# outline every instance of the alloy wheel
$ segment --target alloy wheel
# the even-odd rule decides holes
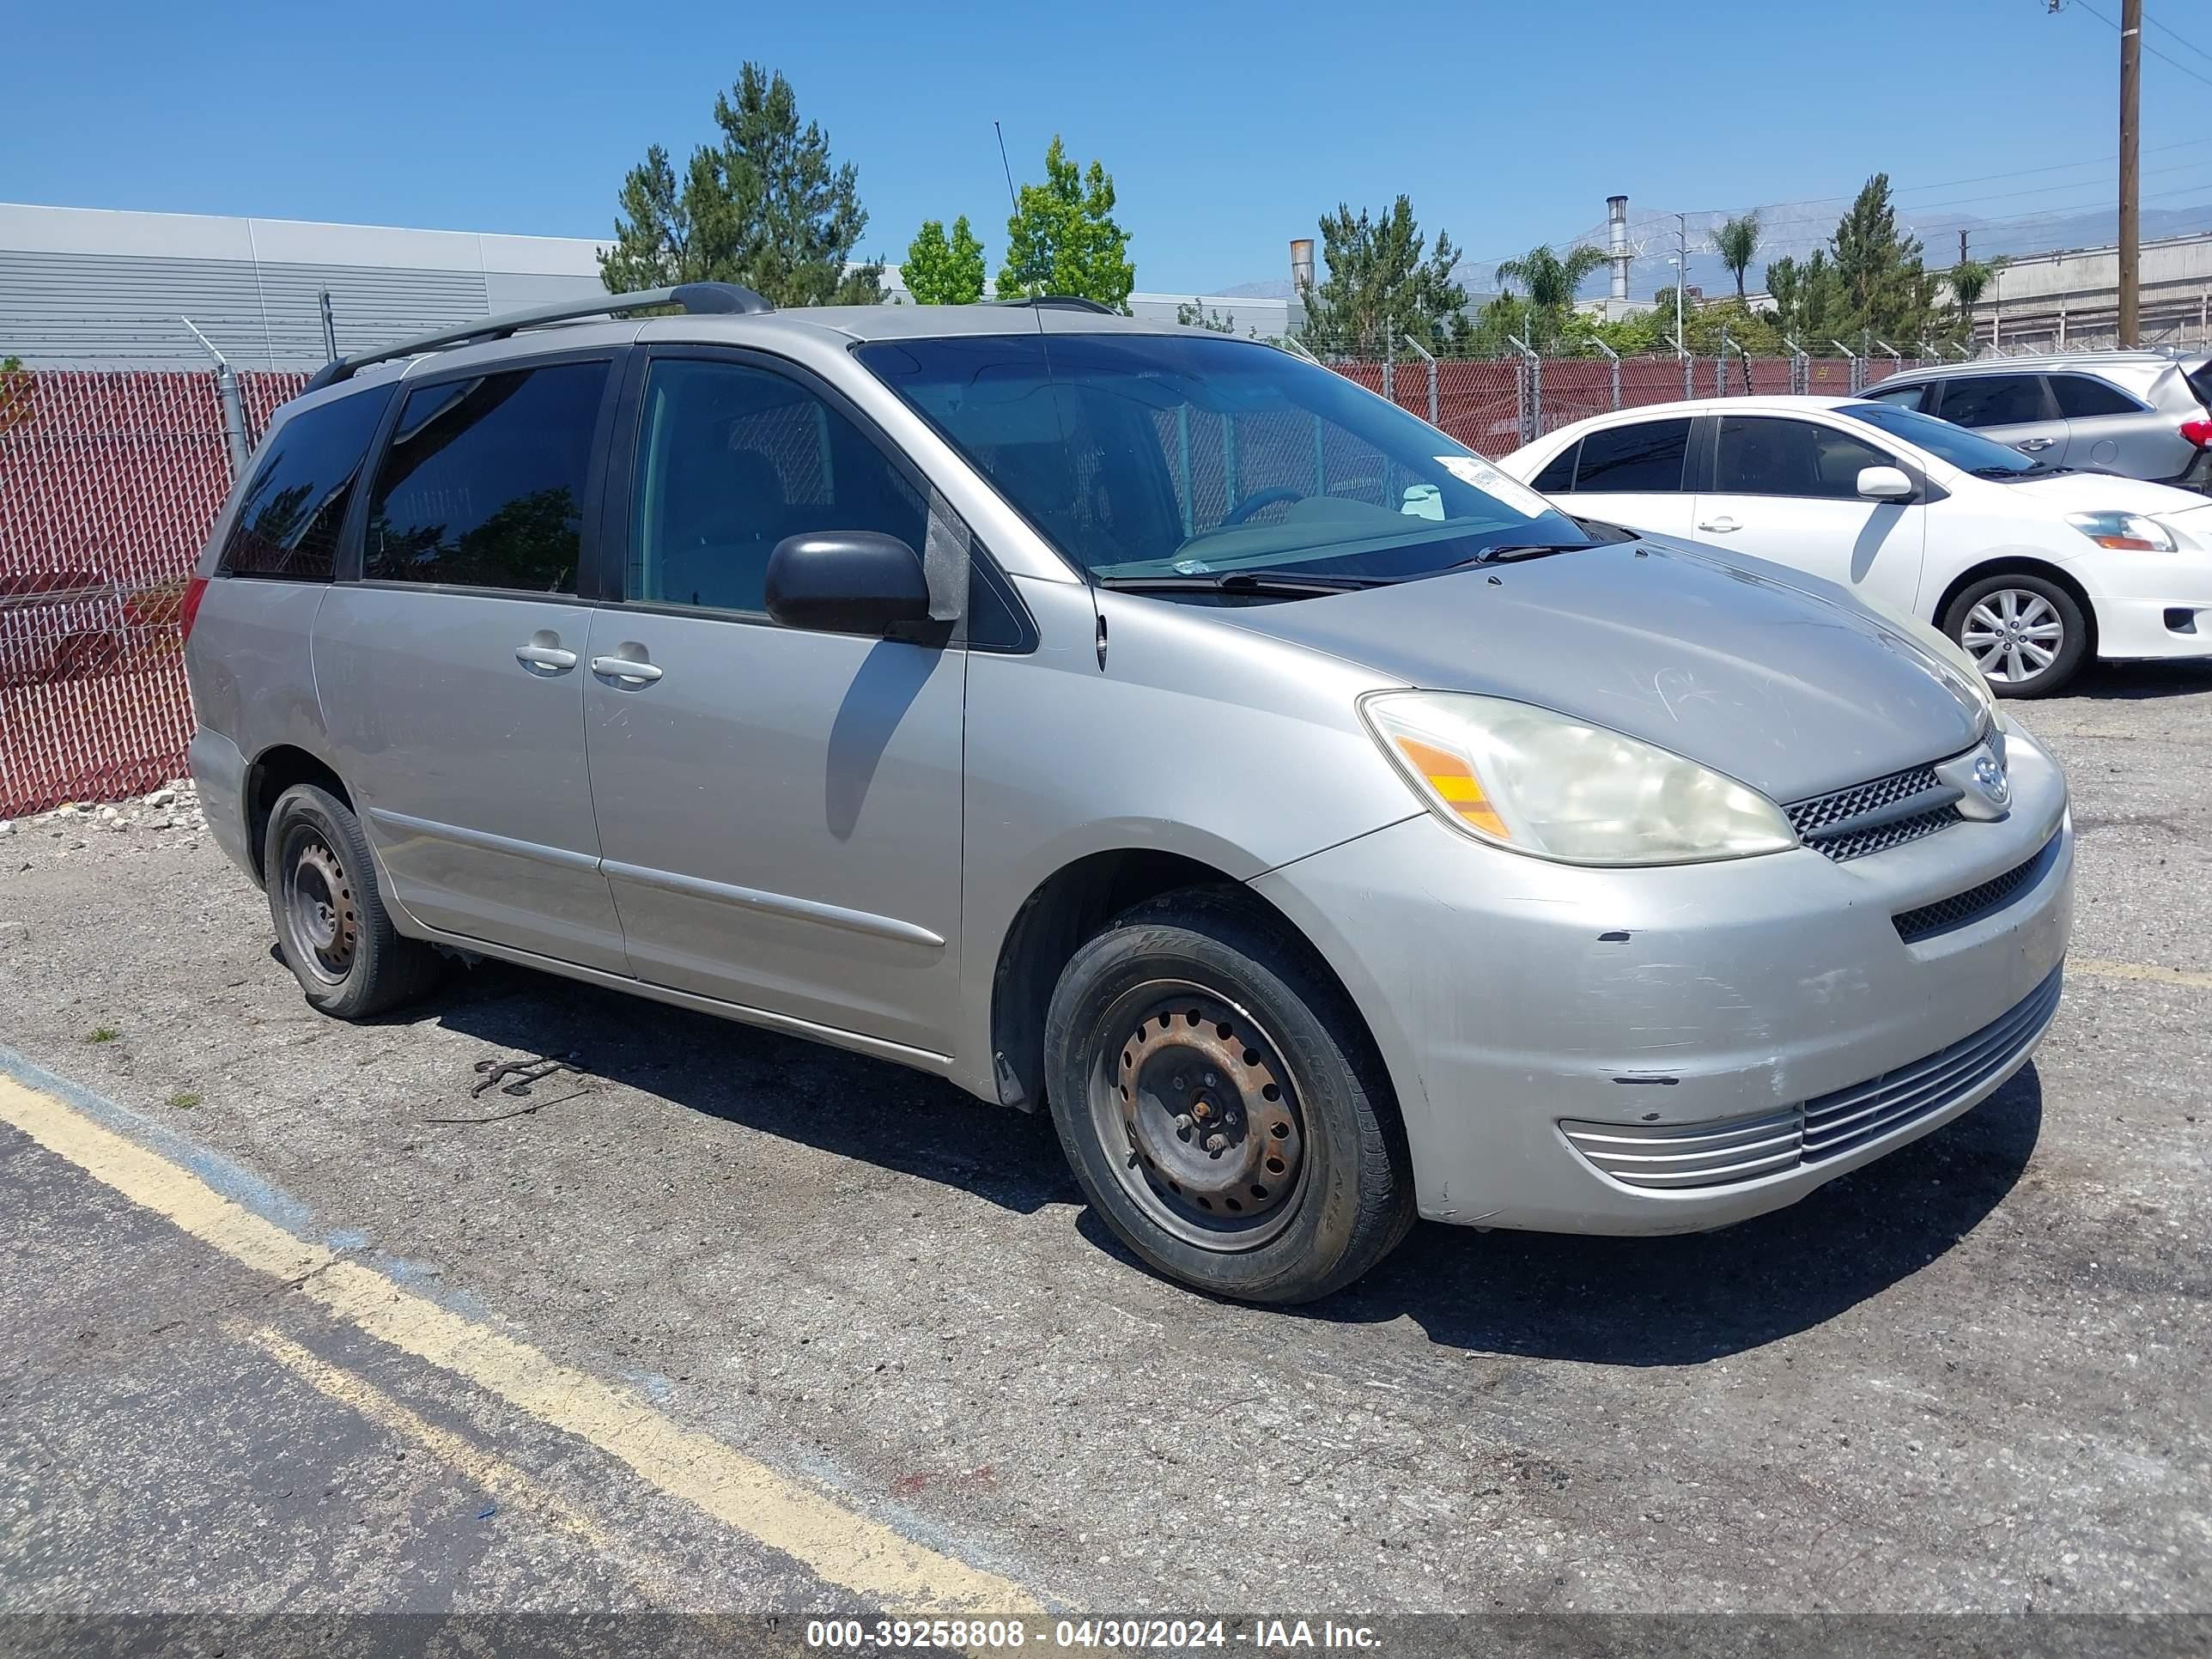
[[[2039,677],[2057,659],[2064,644],[2065,628],[2062,617],[2045,596],[2029,590],[2000,589],[1984,597],[1970,609],[1960,632],[1960,642],[1990,680],[2016,686]]]

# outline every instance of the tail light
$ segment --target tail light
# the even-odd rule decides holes
[[[208,579],[203,575],[195,574],[190,578],[180,601],[179,619],[184,640],[188,641],[195,623],[199,608],[208,585]]]
[[[2212,448],[2212,418],[2185,422],[2179,428],[2180,435],[2198,448]]]

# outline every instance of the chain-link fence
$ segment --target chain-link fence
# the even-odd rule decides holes
[[[231,483],[232,463],[216,376],[210,373],[17,372],[0,377],[0,817],[46,809],[67,800],[113,797],[149,788],[179,774],[192,727],[181,663],[180,599],[194,559]],[[254,431],[304,382],[300,375],[246,374],[238,378],[247,424]]]

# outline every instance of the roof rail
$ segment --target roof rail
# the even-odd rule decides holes
[[[522,330],[550,324],[672,305],[690,314],[757,314],[773,311],[772,304],[755,291],[731,283],[701,282],[574,301],[499,314],[416,336],[376,349],[353,354],[325,366],[311,378],[303,392],[312,392],[345,380],[361,368],[381,362],[416,356],[458,345],[506,338]]]
[[[1121,315],[1114,307],[1085,297],[1060,295],[1045,295],[1016,299],[996,299],[982,303],[1003,307],[1023,307],[1080,311],[1108,315]]]

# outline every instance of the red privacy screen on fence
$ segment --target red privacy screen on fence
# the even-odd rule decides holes
[[[0,374],[0,818],[43,810],[64,801],[118,797],[153,787],[180,773],[191,729],[177,612],[185,582],[230,483],[228,454],[213,374],[49,372]],[[1608,362],[1602,357],[1339,363],[1337,371],[1400,404],[1478,453],[1502,457],[1532,435],[1608,409],[1745,391],[1746,364],[1667,356]],[[1854,366],[1842,361],[1769,359],[1747,365],[1751,390],[1786,393],[1796,369],[1814,392],[1849,395]],[[264,430],[273,410],[305,385],[300,374],[240,375],[249,434]],[[1894,367],[1886,361],[1858,365],[1860,376],[1874,380]]]
[[[182,670],[178,605],[185,580],[229,486],[229,459],[212,374],[21,372],[0,377],[0,817],[41,810],[70,799],[110,798],[146,789],[180,775],[191,724]],[[270,374],[241,376],[250,427],[258,431],[275,406],[300,390],[304,376]]]

